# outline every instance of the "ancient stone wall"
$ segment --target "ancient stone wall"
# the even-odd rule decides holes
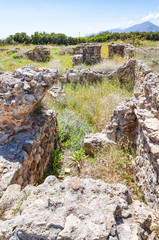
[[[74,57],[72,58],[74,66],[75,65],[80,64],[84,62],[88,64],[94,64],[98,62],[100,62],[101,58],[101,49],[102,45],[100,44],[79,44],[81,45],[77,45],[73,50]]]
[[[35,66],[28,66],[17,70],[12,73],[4,73],[0,75],[0,89],[1,93],[0,98],[0,191],[4,191],[10,184],[16,183],[24,186],[31,183],[34,184],[40,179],[48,163],[52,151],[58,140],[58,130],[56,117],[56,113],[46,109],[43,110],[39,105],[46,92],[53,84],[56,80],[57,76],[57,72],[54,70],[36,68]]]
[[[50,57],[50,50],[48,48],[41,46],[37,46],[32,50],[27,50],[22,52],[18,52],[17,55],[17,57],[26,57],[34,61],[48,61]]]
[[[113,57],[116,55],[118,55],[122,57],[126,57],[128,59],[133,58],[135,55],[135,47],[133,45],[129,44],[117,44],[112,43],[108,44],[108,57],[112,58]]]
[[[133,142],[135,146],[136,150],[136,154],[137,176],[139,180],[139,184],[143,190],[147,203],[151,206],[155,208],[159,208],[159,141],[159,74],[155,74],[151,72],[149,68],[139,62],[136,66],[136,73],[135,71],[137,85],[135,87],[135,97],[131,98],[126,102],[122,103],[115,109],[112,117],[110,122],[107,127],[106,133],[108,138],[117,141],[125,137]],[[139,81],[140,83],[140,88],[138,89]]]
[[[136,68],[136,61],[135,59],[131,59],[126,62],[128,63],[126,63],[121,66],[115,71],[114,71],[106,76],[111,80],[116,79],[122,84],[128,84],[133,86],[131,87],[133,87],[135,83],[136,73],[135,66]]]
[[[81,83],[81,84],[87,81],[89,83],[94,83],[101,82],[104,77],[108,77],[106,76],[108,75],[101,71],[97,71],[89,69],[76,70],[74,69],[66,69],[66,71],[60,79],[60,81],[62,84],[67,83]]]
[[[126,64],[119,68],[116,72],[112,74],[113,77],[118,75],[119,79],[124,77],[125,80],[127,76],[132,76],[132,80],[134,81],[134,97],[131,98],[119,104],[114,111],[109,123],[104,130],[100,133],[92,135],[92,134],[86,136],[84,141],[86,153],[92,154],[95,149],[99,149],[108,144],[114,144],[118,141],[129,141],[133,143],[136,151],[136,169],[137,173],[136,175],[139,181],[139,184],[143,191],[145,196],[145,199],[150,206],[155,208],[159,208],[159,75],[152,72],[153,71],[140,61],[130,59]]]

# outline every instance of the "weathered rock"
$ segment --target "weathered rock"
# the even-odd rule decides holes
[[[114,111],[110,121],[106,128],[106,134],[108,138],[113,140],[114,141],[118,141],[122,139],[128,139],[133,142],[136,134],[137,122],[137,118],[134,112],[134,109],[136,105],[136,103],[135,99],[131,99],[126,102],[122,102],[122,103],[118,105]]]
[[[118,68],[117,70],[108,75],[108,77],[110,80],[114,79],[118,79],[118,81],[122,84],[129,84],[131,88],[132,87],[133,87],[135,83],[136,75],[135,77],[136,71],[135,69],[137,64],[135,59],[131,59],[127,61],[128,62]]]
[[[71,47],[66,47],[62,49],[59,53],[61,55],[65,55],[67,53],[71,54],[72,56],[73,52],[73,48]]]
[[[84,62],[83,58],[83,54],[75,54],[72,58],[73,64],[76,65],[82,64]]]
[[[129,44],[117,44],[112,43],[108,44],[108,56],[111,57],[115,57],[113,56],[118,55],[122,57],[126,57],[128,59],[133,58],[135,55],[135,47],[133,45]]]
[[[53,86],[49,91],[49,92],[51,95],[54,101],[59,102],[63,102],[63,104],[66,104],[67,100],[66,102],[66,95],[62,89],[61,87],[57,86]]]
[[[1,207],[3,202],[10,200],[9,208],[6,206],[4,214],[5,221],[0,221],[0,239],[6,240],[27,239],[56,239],[61,240],[66,239],[75,240],[88,239],[86,240],[115,239],[123,240],[142,239],[155,239],[155,234],[150,229],[151,223],[155,221],[155,217],[152,210],[151,210],[145,205],[136,201],[132,201],[130,194],[126,186],[119,184],[111,185],[107,184],[100,180],[82,179],[78,180],[80,183],[80,188],[74,190],[69,186],[74,180],[71,178],[66,178],[63,182],[59,182],[54,176],[49,176],[42,185],[37,186],[39,187],[28,186],[18,194],[17,198],[12,200],[12,197],[4,195],[0,201]],[[20,202],[20,206],[16,207],[15,202]],[[13,185],[14,190],[17,187]],[[14,210],[14,216],[12,213]]]
[[[16,56],[21,57],[26,57],[34,61],[39,61],[37,62],[44,61],[48,61],[50,57],[50,50],[48,48],[41,46],[37,46],[32,50],[27,50],[23,52],[18,52],[18,55]]]
[[[24,120],[29,116],[31,112],[33,112],[46,93],[49,88],[55,83],[57,76],[57,71],[49,69],[42,68],[40,69],[33,66],[28,65],[28,66],[16,70],[12,73],[6,73],[0,74],[0,124],[1,128],[6,128],[8,129],[17,127],[21,125]]]
[[[6,189],[8,185],[16,183],[22,186],[25,186],[30,183],[35,184],[41,177],[48,163],[52,150],[57,143],[58,133],[56,114],[50,110],[41,110],[39,104],[49,88],[51,87],[56,80],[57,76],[57,72],[54,70],[36,68],[35,66],[28,66],[17,70],[12,73],[4,73],[0,75],[0,88],[1,92],[0,97],[0,169],[0,192]]]
[[[81,83],[81,84],[85,82],[92,83],[94,83],[101,82],[104,77],[108,77],[106,76],[108,75],[101,71],[99,71],[88,69],[77,70],[73,69],[66,69],[66,71],[60,79],[60,81],[62,84],[69,83]]]
[[[122,103],[115,109],[112,117],[110,122],[107,127],[106,133],[109,138],[115,141],[121,140],[121,139],[126,137],[126,139],[132,141],[136,148],[136,152],[137,176],[139,180],[139,184],[144,192],[145,198],[147,202],[150,206],[155,208],[159,208],[159,143],[159,97],[159,74],[152,73],[150,69],[140,62],[137,62],[135,69],[135,97],[131,98],[126,102]],[[138,87],[140,82],[140,89]]]
[[[92,134],[86,135],[84,141],[84,145],[85,153],[91,155],[105,147],[109,145],[115,144],[115,142],[109,139],[105,133],[95,133],[97,134]]]
[[[73,50],[73,55],[74,53],[73,59],[73,63],[74,65],[83,63],[84,62],[88,64],[93,64],[99,62],[100,62],[101,58],[101,49],[102,45],[100,44],[90,44],[86,43],[84,44],[80,44],[76,46]]]
[[[18,47],[13,48],[15,49],[11,49],[7,50],[7,54],[14,53],[18,53],[20,50],[20,48]]]

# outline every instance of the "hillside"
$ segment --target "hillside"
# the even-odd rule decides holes
[[[113,29],[107,30],[112,33],[118,32],[119,33],[126,32],[124,33],[135,32],[155,32],[159,31],[159,27],[156,25],[148,21],[145,22],[140,24],[137,24],[125,29]]]

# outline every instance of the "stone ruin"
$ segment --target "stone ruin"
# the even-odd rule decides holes
[[[109,58],[113,58],[116,55],[120,55],[118,56],[124,57],[128,59],[133,58],[135,55],[135,47],[131,44],[117,44],[111,43],[109,44],[108,45],[108,56]]]
[[[139,239],[144,240],[146,239],[157,240],[154,232],[150,230],[151,224],[155,221],[155,217],[152,210],[151,210],[144,204],[138,201],[133,201],[126,186],[119,184],[107,184],[101,180],[83,179],[79,179],[77,176],[72,178],[68,177],[62,182],[58,181],[55,176],[49,176],[44,183],[36,187],[30,185],[21,190],[19,185],[10,185],[0,200],[0,204],[5,206],[6,210],[4,213],[5,222],[0,220],[0,239],[5,240],[37,240],[44,239],[51,240],[55,239],[60,240],[80,240],[84,239],[89,240],[99,240],[103,239],[112,240],[131,240]],[[12,210],[13,208],[15,212],[19,201],[21,205],[19,213],[13,215]]]
[[[61,55],[64,55],[68,53],[68,54],[72,55],[73,53],[73,48],[71,47],[64,47],[63,49],[59,51],[60,56]]]
[[[101,71],[99,71],[88,69],[77,70],[73,69],[66,69],[65,73],[61,76],[59,80],[62,84],[62,85],[68,83],[73,83],[77,84],[78,83],[82,84],[86,82],[90,83],[94,83],[101,82],[103,78],[107,76],[108,75]]]
[[[37,46],[32,50],[26,50],[22,52],[18,51],[20,52],[17,52],[17,56],[18,58],[22,57],[26,57],[34,61],[39,61],[37,62],[44,61],[48,61],[50,57],[50,50],[48,48],[41,46]]]
[[[90,44],[84,43],[86,44],[80,44],[73,48],[73,56],[72,61],[73,59],[73,65],[76,65],[84,63],[89,64],[93,64],[97,63],[101,61],[101,50],[102,44],[93,44],[95,43]]]
[[[29,66],[21,68],[11,73],[1,73],[0,76],[0,192],[5,191],[8,186],[16,183],[24,187],[28,184],[36,184],[41,178],[50,158],[50,154],[56,145],[58,140],[58,131],[56,113],[50,110],[45,109],[41,111],[39,104],[49,88],[55,83],[57,76],[57,71],[43,68],[37,68],[34,66],[29,65]]]
[[[143,190],[145,199],[149,206],[156,209],[159,209],[159,74],[152,73],[151,69],[150,69],[145,65],[142,62],[136,61],[134,68],[134,97],[128,99],[124,102],[120,103],[114,111],[112,116],[110,122],[106,128],[102,133],[96,134],[87,135],[85,139],[85,147],[86,153],[98,150],[108,144],[115,144],[115,142],[124,140],[131,141],[134,145],[136,153],[136,176],[139,181],[139,185]]]
[[[99,82],[101,83],[103,79],[104,78],[108,78],[109,80],[118,79],[118,80],[121,84],[128,84],[133,87],[133,86],[135,82],[135,72],[136,60],[134,59],[130,59],[129,61],[118,68],[117,70],[110,73],[110,72],[96,70],[88,69],[87,68],[79,70],[73,69],[69,69],[67,68],[65,72],[59,80],[62,84],[62,85],[68,83],[73,83],[77,84],[78,83],[82,84],[86,82],[90,84]],[[150,68],[147,68],[147,72],[149,69]]]
[[[66,239],[78,240],[83,239],[92,240],[109,239],[107,240],[157,239],[155,234],[151,229],[151,224],[157,221],[153,210],[144,204],[137,201],[133,201],[126,186],[119,184],[107,184],[100,180],[72,178],[68,177],[63,182],[59,182],[54,176],[49,176],[42,185],[35,186],[41,178],[50,158],[51,153],[58,143],[58,130],[56,113],[39,105],[45,94],[56,81],[58,71],[32,66],[27,66],[10,73],[0,73],[0,180],[0,193],[4,193],[0,200],[0,240],[51,239],[61,240]],[[103,147],[108,144],[114,144],[124,138],[133,142],[136,150],[136,175],[144,192],[146,201],[151,208],[159,209],[159,108],[159,74],[155,74],[141,62],[131,59],[128,62],[110,74],[88,69],[80,70],[67,69],[61,80],[62,83],[69,82],[82,83],[86,80],[90,83],[101,81],[106,76],[111,80],[117,77],[121,83],[132,81],[134,85],[134,97],[119,105],[114,111],[109,124],[103,132],[89,135],[85,139],[86,154]],[[62,91],[54,87],[49,91],[55,100],[58,96],[65,98]]]

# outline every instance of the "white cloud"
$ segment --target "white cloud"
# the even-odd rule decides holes
[[[159,13],[154,13],[150,12],[148,15],[140,19],[143,21],[146,21],[158,19],[159,17]]]

